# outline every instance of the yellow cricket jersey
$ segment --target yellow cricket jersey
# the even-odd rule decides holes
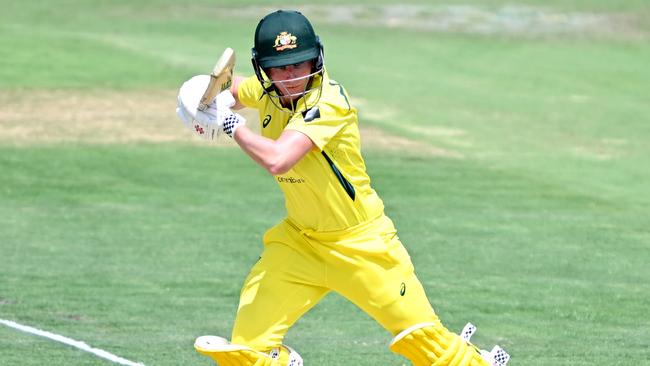
[[[356,109],[350,105],[349,98],[344,88],[325,74],[322,78],[316,75],[313,84],[317,85],[322,82],[322,92],[319,99],[318,91],[313,91],[299,100],[294,114],[287,108],[279,109],[273,103],[268,95],[264,94],[263,89],[255,76],[250,77],[241,82],[238,87],[238,99],[245,106],[258,109],[260,118],[262,136],[276,140],[285,129],[296,130],[306,135],[313,141],[315,148],[304,156],[293,168],[286,173],[275,177],[285,196],[288,218],[295,224],[304,229],[319,231],[334,231],[343,230],[369,221],[382,215],[384,208],[383,203],[371,186],[360,150],[360,136]],[[270,91],[270,95],[276,95],[276,91]]]

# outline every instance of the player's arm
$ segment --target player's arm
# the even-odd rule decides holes
[[[234,76],[232,82],[232,84],[230,90],[235,100],[235,105],[231,108],[237,110],[241,109],[245,107],[241,102],[238,97],[238,90],[239,86],[241,83],[245,78],[241,76]]]
[[[311,139],[306,135],[300,132],[286,129],[276,141],[257,134],[244,125],[237,128],[234,134],[233,138],[246,153],[255,161],[273,175],[284,174],[289,170],[299,161],[315,146]]]

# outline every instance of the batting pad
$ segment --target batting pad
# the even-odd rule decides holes
[[[214,336],[203,336],[196,339],[194,346],[198,352],[211,358],[220,366],[303,366],[303,361],[299,354],[292,349],[284,346],[274,349],[268,354],[254,350],[249,347],[230,343],[225,338]]]
[[[394,352],[403,355],[412,362],[414,366],[492,366],[480,355],[479,350],[459,336],[449,331],[439,323],[422,323],[409,328],[399,334],[394,338],[389,347]]]

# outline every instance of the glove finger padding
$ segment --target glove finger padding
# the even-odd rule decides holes
[[[179,100],[178,105],[176,109],[176,113],[178,117],[188,129],[192,129],[193,118],[182,105],[179,97]]]
[[[177,115],[186,127],[201,137],[207,139],[216,139],[221,125],[216,103],[213,101],[205,111],[199,111],[198,106],[201,98],[206,89],[210,79],[209,75],[199,75],[193,77],[184,83],[180,88],[178,98]]]
[[[215,99],[217,106],[218,109],[228,108],[228,109],[232,108],[235,104],[236,102],[232,94],[229,90],[226,90],[217,95]]]
[[[215,99],[217,111],[218,124],[220,125],[222,131],[224,131],[228,136],[233,137],[235,131],[238,127],[246,122],[245,118],[238,114],[231,111],[230,108],[235,105],[236,101],[230,91],[227,90],[220,93]]]

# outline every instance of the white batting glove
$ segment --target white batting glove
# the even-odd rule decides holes
[[[231,136],[239,125],[245,124],[245,119],[241,116],[231,111],[230,108],[235,104],[235,100],[229,90],[224,91],[217,96],[208,106],[204,111],[197,110],[201,98],[210,80],[210,76],[206,75],[198,75],[185,82],[180,89],[178,97],[177,115],[187,128],[201,137],[210,140],[215,139],[222,130]]]
[[[217,118],[210,118],[209,114],[203,115],[204,112],[198,111],[197,107],[201,97],[209,80],[209,76],[200,75],[192,78],[184,83],[179,90],[178,99],[178,104],[176,110],[177,115],[187,128],[199,136],[205,139],[216,139],[220,127],[215,123]]]
[[[227,113],[223,119],[221,127],[222,131],[232,138],[237,128],[242,125],[245,125],[245,120],[242,116],[227,109]]]
[[[230,108],[235,105],[236,101],[229,90],[226,90],[217,95],[214,102],[210,104],[206,111],[206,112],[212,109],[216,103],[216,106],[218,123],[220,126],[222,131],[232,138],[236,130],[239,126],[244,125],[246,121],[244,117],[236,113],[232,112]]]

